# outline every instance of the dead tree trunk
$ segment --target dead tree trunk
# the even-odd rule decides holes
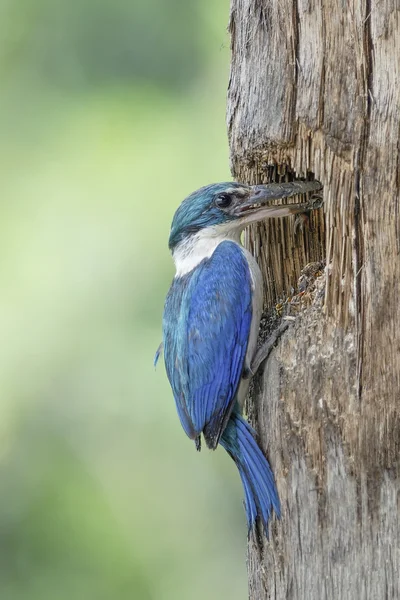
[[[400,430],[400,224],[399,212],[400,162],[400,13],[398,0],[232,0],[230,27],[232,46],[231,76],[228,95],[228,125],[233,176],[238,180],[253,183],[312,173],[324,184],[325,209],[313,217],[313,228],[296,237],[290,219],[262,225],[249,232],[248,243],[264,269],[266,293],[265,302],[270,314],[275,304],[293,293],[301,270],[308,262],[326,259],[326,270],[316,281],[313,291],[296,297],[302,307],[293,326],[281,340],[254,387],[250,403],[250,413],[275,473],[282,504],[282,520],[272,524],[270,539],[251,540],[248,555],[249,587],[251,599],[339,600],[400,599],[399,472]]]

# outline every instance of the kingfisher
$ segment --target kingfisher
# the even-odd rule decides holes
[[[309,202],[299,204],[271,205],[271,201],[301,194],[318,192],[322,187],[318,181],[296,181],[263,185],[250,185],[234,182],[217,183],[203,187],[189,195],[180,205],[174,214],[169,237],[169,247],[175,263],[176,273],[166,298],[163,317],[163,341],[155,356],[155,365],[163,346],[166,371],[173,393],[179,418],[185,432],[200,451],[202,435],[208,448],[214,450],[219,444],[229,453],[238,468],[244,490],[244,501],[249,533],[260,522],[268,536],[268,523],[272,510],[280,518],[280,502],[273,474],[268,461],[257,443],[254,430],[243,416],[242,411],[250,380],[271,349],[279,334],[279,330],[257,350],[257,341],[263,306],[263,283],[261,273],[254,256],[241,245],[241,233],[247,225],[268,218],[304,213],[316,207],[312,195]],[[288,324],[283,322],[281,332]]]

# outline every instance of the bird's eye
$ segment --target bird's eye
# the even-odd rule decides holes
[[[230,194],[226,193],[221,193],[216,197],[215,202],[216,206],[220,208],[226,208],[230,206],[232,202],[232,198]]]

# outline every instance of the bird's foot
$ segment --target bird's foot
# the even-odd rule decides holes
[[[250,378],[254,376],[258,370],[261,364],[266,360],[275,344],[280,337],[286,330],[289,326],[290,321],[289,319],[281,322],[281,323],[273,332],[263,344],[256,352],[254,356],[250,366],[246,368],[243,377],[246,378]]]

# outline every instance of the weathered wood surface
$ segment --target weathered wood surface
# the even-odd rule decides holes
[[[342,600],[400,599],[400,538],[399,529],[400,487],[399,463],[400,441],[400,8],[398,0],[232,0],[230,26],[232,45],[232,60],[228,99],[228,126],[233,176],[240,181],[263,182],[289,174],[299,176],[311,173],[324,184],[325,209],[313,217],[314,230],[295,237],[291,219],[259,226],[249,233],[248,242],[264,269],[267,308],[292,292],[302,267],[311,260],[326,258],[325,299],[302,311],[292,329],[286,333],[268,361],[261,379],[255,382],[252,404],[253,419],[276,475],[283,510],[282,521],[272,523],[270,541],[249,542],[249,587],[251,599]]]

